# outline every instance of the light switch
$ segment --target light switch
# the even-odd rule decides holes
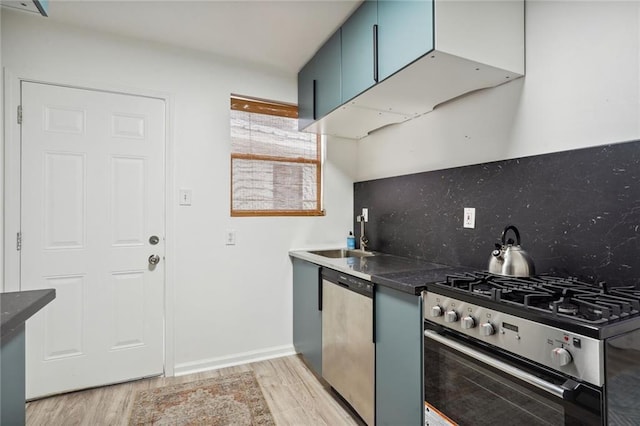
[[[232,229],[228,229],[226,230],[225,243],[227,245],[235,245],[236,243],[236,231]]]
[[[192,202],[192,190],[190,189],[180,189],[179,192],[179,205],[184,206],[191,206]]]

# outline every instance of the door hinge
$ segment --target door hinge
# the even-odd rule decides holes
[[[18,232],[17,235],[17,251],[21,251],[22,243],[22,237],[21,232]]]
[[[18,105],[17,110],[17,122],[18,124],[22,124],[23,117],[22,116],[22,106],[20,105]]]

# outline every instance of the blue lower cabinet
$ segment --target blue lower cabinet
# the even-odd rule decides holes
[[[376,359],[376,425],[410,425],[417,426],[423,424],[423,318],[421,297],[377,285],[375,295]]]
[[[297,352],[302,354],[307,363],[318,375],[322,375],[322,324],[321,297],[322,285],[320,271],[320,266],[293,257],[293,343]]]
[[[25,425],[25,328],[24,323],[10,337],[2,339],[0,349],[0,425]]]

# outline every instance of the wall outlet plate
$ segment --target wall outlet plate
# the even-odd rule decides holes
[[[475,208],[464,208],[464,212],[463,223],[464,228],[475,228]]]
[[[362,216],[364,220],[364,222],[368,222],[368,208],[363,208],[362,211]]]

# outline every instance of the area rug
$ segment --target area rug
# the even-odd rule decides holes
[[[228,425],[261,425],[267,426],[276,425],[253,372],[244,372],[210,379],[139,391],[135,396],[134,403],[129,422],[130,425],[213,425],[217,426]]]

